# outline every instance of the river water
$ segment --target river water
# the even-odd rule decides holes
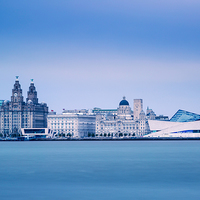
[[[169,200],[189,200],[200,200],[200,141],[23,141],[21,142],[0,142],[0,199],[5,200],[88,200]]]

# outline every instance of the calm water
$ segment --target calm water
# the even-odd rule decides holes
[[[98,200],[102,199],[107,200],[164,200],[168,199],[195,200],[200,199],[200,141],[103,141],[77,142],[55,141],[53,142],[0,142],[0,200],[8,200],[42,200],[46,199],[49,200]]]

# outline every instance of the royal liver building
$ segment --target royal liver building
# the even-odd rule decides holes
[[[3,102],[1,107],[0,108],[0,133],[5,136],[8,136],[14,134],[16,135],[21,134],[21,128],[46,128],[47,126],[47,120],[48,108],[46,103],[38,103],[37,92],[32,79],[30,85],[29,90],[27,94],[26,102],[24,102],[22,92],[21,86],[19,83],[18,76],[16,76],[14,87],[12,91],[11,101],[5,101]]]

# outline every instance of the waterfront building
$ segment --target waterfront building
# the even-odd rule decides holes
[[[2,104],[0,108],[0,133],[4,136],[8,136],[12,134],[16,135],[20,135],[21,133],[21,128],[46,128],[47,126],[47,120],[48,108],[46,103],[38,103],[37,92],[32,79],[31,80],[30,86],[28,91],[27,94],[26,102],[24,102],[24,98],[22,94],[22,91],[21,86],[19,82],[18,76],[16,76],[16,78],[14,86],[12,90],[12,92],[11,101],[9,101],[5,100]]]
[[[169,117],[168,116],[160,115],[159,116],[155,116],[155,120],[164,121],[169,121]]]
[[[138,106],[137,107],[137,112],[141,111],[140,112],[134,120],[134,115],[129,105],[129,102],[123,97],[124,98],[120,101],[119,106],[117,109],[117,113],[109,112],[104,113],[102,112],[96,112],[96,136],[99,137],[103,136],[106,137],[123,137],[123,136],[127,137],[131,137],[135,136],[137,137],[142,136],[148,133],[149,133],[148,121],[147,120],[144,112],[142,109],[142,100],[140,99],[139,101],[135,101]],[[107,109],[110,110],[114,110],[112,109]]]
[[[81,112],[81,110],[65,110],[62,114],[55,114],[55,115],[51,113],[48,115],[48,127],[51,131],[52,135],[69,137],[80,138],[91,136],[95,137],[95,126],[96,116],[88,111],[86,110],[82,110],[84,112]]]
[[[151,133],[145,136],[146,137],[153,137],[157,138],[162,137],[166,138],[171,137],[169,138],[174,137],[187,138],[200,137],[200,121],[181,122],[162,121],[153,120],[149,120],[148,122],[150,127]]]
[[[103,109],[95,107],[92,111],[92,112],[96,114],[97,113],[108,114],[106,113],[113,114],[117,114],[117,109]]]
[[[141,99],[134,99],[134,103],[133,107],[134,109],[134,120],[140,119],[139,118],[139,116],[141,112],[143,109],[143,100]]]
[[[33,139],[43,138],[47,138],[49,134],[49,129],[47,128],[21,128],[21,134],[23,137],[20,138],[22,139],[24,137],[24,139],[28,139],[35,138]]]
[[[147,119],[154,120],[156,116],[156,115],[152,109],[149,109],[149,107],[147,107],[146,114]]]
[[[81,109],[67,110],[63,109],[63,112],[61,113],[66,114],[71,114],[69,113],[74,114],[80,114],[78,113],[83,114],[88,114],[92,112],[93,111],[85,109]]]
[[[170,120],[148,120],[149,125],[151,133],[147,136],[145,137],[200,137],[200,115],[190,112],[183,110],[178,110],[173,116]]]
[[[183,110],[179,109],[172,117],[170,120],[172,122],[188,122],[193,121],[200,120],[200,115],[198,114],[197,114]]]

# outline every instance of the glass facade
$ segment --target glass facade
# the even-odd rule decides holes
[[[172,122],[188,122],[200,120],[200,115],[190,112],[183,110],[178,110],[170,120]]]
[[[26,134],[29,133],[36,133],[34,134],[38,133],[36,134],[41,133],[45,133],[45,129],[24,129],[24,131]]]
[[[2,105],[4,101],[5,100],[0,100],[0,106],[2,106]]]

